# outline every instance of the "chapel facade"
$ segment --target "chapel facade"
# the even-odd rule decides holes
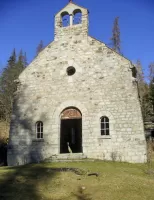
[[[88,158],[106,160],[114,160],[135,163],[144,163],[147,159],[146,143],[144,133],[143,122],[136,79],[133,77],[134,73],[134,67],[131,62],[108,47],[103,43],[88,35],[88,22],[89,13],[87,9],[77,5],[70,1],[62,10],[55,15],[55,34],[54,41],[41,51],[37,57],[32,62],[21,74],[18,80],[18,88],[14,98],[14,102],[13,111],[10,128],[10,137],[8,147],[8,166],[22,165],[28,163],[39,162],[46,159],[51,159],[73,156],[77,158]]]

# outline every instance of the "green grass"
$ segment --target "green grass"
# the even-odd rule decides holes
[[[55,163],[45,163],[33,165],[29,165],[18,167],[0,167],[0,200],[69,200],[154,200],[154,168],[149,167],[145,164],[130,164],[126,163],[106,162],[97,161],[93,162]],[[95,172],[99,173],[99,177],[93,176],[87,176],[87,174],[82,175],[78,175],[72,172],[57,172],[52,168],[61,168],[63,167],[69,167],[78,168],[88,173]]]

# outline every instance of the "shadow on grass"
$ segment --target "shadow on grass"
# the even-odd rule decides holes
[[[27,166],[15,167],[7,167],[2,169],[6,170],[6,174],[5,171],[1,174],[0,181],[0,200],[39,200],[44,199],[43,196],[43,188],[38,187],[38,184],[41,185],[41,182],[44,186],[46,182],[50,179],[51,182],[56,173],[52,171],[49,168],[38,165],[25,165]]]
[[[78,192],[73,195],[78,199],[76,200],[92,200],[92,199],[89,194],[86,194],[85,190],[81,187],[79,187],[78,190]]]

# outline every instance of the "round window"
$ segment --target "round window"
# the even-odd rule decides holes
[[[66,71],[68,76],[71,76],[75,74],[76,70],[73,66],[69,66],[71,67],[68,67]]]

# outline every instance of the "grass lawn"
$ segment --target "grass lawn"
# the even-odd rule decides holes
[[[145,164],[132,164],[124,163],[93,161],[95,162],[84,162],[62,163],[45,163],[33,165],[29,165],[18,167],[0,167],[0,200],[69,200],[154,200],[154,167],[149,167]],[[69,171],[58,172],[53,169],[57,168],[61,168],[64,167],[78,168],[84,171],[84,175],[78,175],[73,172]],[[96,172],[100,175],[98,177],[94,176],[89,176],[86,174],[92,172]]]

